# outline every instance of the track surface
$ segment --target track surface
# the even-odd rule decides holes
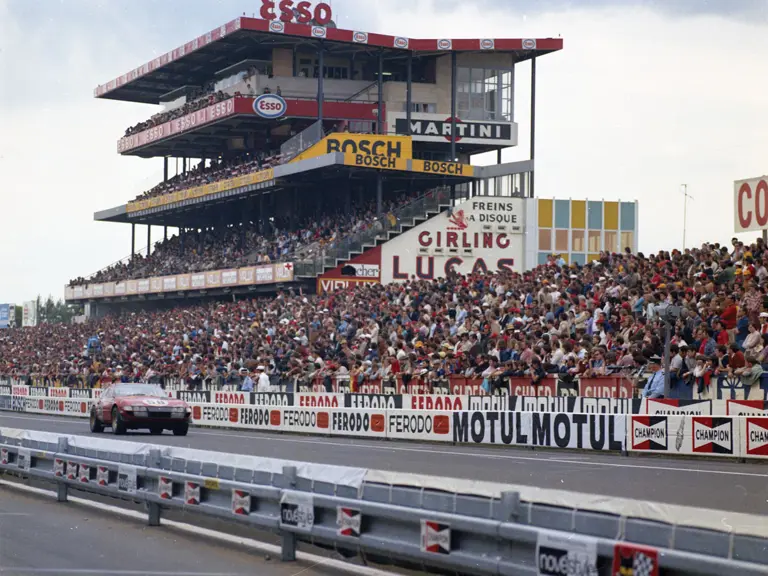
[[[193,428],[187,437],[175,437],[167,433],[161,436],[151,436],[142,432],[126,435],[120,439],[207,450],[375,469],[525,485],[747,513],[768,515],[768,466],[760,463],[743,464],[733,461],[701,460],[641,457],[622,457],[618,455],[571,451],[531,450],[516,448],[493,448],[330,438],[197,428]],[[39,430],[66,434],[89,435],[87,420],[60,417],[0,413],[0,426]]]
[[[202,538],[159,527],[151,528],[139,522],[70,504],[60,504],[40,496],[31,496],[0,486],[0,574],[11,576],[33,576],[42,574],[56,576],[177,576],[252,576],[256,574],[267,576],[329,576],[330,572],[303,563],[281,564],[278,557],[268,562],[262,554],[211,542]]]

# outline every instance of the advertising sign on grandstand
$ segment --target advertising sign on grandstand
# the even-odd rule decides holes
[[[0,329],[5,329],[9,327],[11,323],[11,304],[0,304]]]
[[[37,303],[34,299],[33,301],[28,301],[23,303],[22,327],[33,327],[37,325]]]
[[[764,176],[742,180],[734,181],[734,231],[738,233],[756,230],[763,230],[768,229],[768,176]]]
[[[414,141],[444,143],[451,141],[452,124],[451,118],[444,115],[428,113],[411,113],[410,132],[406,114],[402,112],[389,112],[386,118],[397,134],[410,134]],[[516,146],[518,142],[518,128],[516,123],[508,123],[464,120],[456,118],[455,141],[464,144],[469,144],[509,146]]]
[[[452,212],[444,212],[393,239],[382,246],[382,282],[386,284],[395,281],[407,280],[413,277],[429,280],[447,276],[453,271],[464,274],[482,274],[492,271],[508,270],[521,271],[524,263],[524,200],[519,198],[485,200],[471,199],[454,208]]]
[[[317,292],[321,294],[345,290],[359,284],[370,283],[379,283],[381,275],[381,247],[377,246],[323,274],[317,278]]]
[[[287,109],[286,101],[280,95],[274,94],[263,94],[255,99],[253,103],[253,109],[256,114],[264,118],[273,119],[278,118],[284,115]]]
[[[340,152],[346,155],[356,155],[387,158],[395,160],[406,160],[412,158],[412,139],[407,136],[392,136],[348,133],[332,133],[296,157],[293,162],[317,157],[336,152]]]
[[[65,287],[65,301],[118,297],[157,293],[174,293],[195,290],[218,289],[239,286],[262,285],[294,281],[293,263],[278,263],[227,270],[215,270],[202,273],[182,274],[171,276],[116,282]]]

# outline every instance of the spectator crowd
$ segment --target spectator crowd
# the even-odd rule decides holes
[[[89,278],[78,278],[69,282],[71,286],[222,269],[247,265],[262,264],[310,258],[338,245],[340,241],[354,234],[382,225],[381,217],[391,224],[396,220],[394,212],[414,199],[404,195],[385,203],[382,217],[376,214],[375,203],[352,204],[349,213],[330,203],[326,212],[313,212],[312,216],[272,218],[266,223],[251,222],[203,230],[190,230],[155,244],[154,250],[147,256],[139,254],[101,270]]]
[[[222,91],[214,91],[212,84],[206,88],[200,91],[199,95],[191,98],[181,106],[155,114],[149,120],[140,122],[133,126],[126,129],[125,136],[130,136],[198,111],[222,101],[229,99],[232,96]]]
[[[31,376],[72,384],[79,381],[95,386],[119,380],[184,379],[188,382],[240,382],[248,376],[255,382],[260,365],[272,376],[303,381],[319,378],[349,378],[354,387],[368,380],[423,377],[437,379],[456,374],[481,378],[488,392],[509,376],[530,376],[534,384],[549,373],[568,378],[605,375],[612,370],[644,367],[652,373],[643,393],[648,396],[664,395],[663,374],[660,370],[664,350],[662,317],[669,305],[677,308],[671,345],[670,378],[672,387],[690,387],[704,399],[719,375],[740,375],[748,385],[756,385],[768,360],[768,315],[766,308],[768,251],[761,239],[748,247],[734,238],[730,247],[707,243],[700,248],[654,254],[606,253],[584,266],[569,265],[556,255],[546,264],[521,274],[508,272],[465,276],[455,274],[431,281],[415,279],[388,285],[366,284],[344,291],[314,296],[288,290],[275,296],[110,316],[81,325],[43,325],[33,328],[17,328],[0,333],[0,375]]]

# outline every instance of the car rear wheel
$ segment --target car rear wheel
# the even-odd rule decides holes
[[[126,431],[126,427],[118,410],[116,406],[112,410],[112,423],[111,425],[113,434],[118,435],[123,435]]]
[[[155,435],[159,435],[163,433],[163,427],[161,426],[150,426],[149,431],[150,429],[150,434]]]
[[[177,436],[186,436],[188,432],[189,427],[189,423],[184,423],[186,424],[178,425],[173,429],[173,434]]]
[[[104,426],[98,418],[96,414],[95,410],[92,410],[90,414],[90,431],[93,433],[102,433],[104,429]]]

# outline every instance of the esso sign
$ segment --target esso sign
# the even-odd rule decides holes
[[[281,96],[274,94],[265,94],[255,98],[253,105],[253,109],[256,114],[262,117],[270,119],[278,118],[284,115],[287,109],[287,103]]]
[[[323,2],[319,3],[313,7],[310,2],[305,0],[297,2],[293,0],[262,0],[262,6],[260,12],[260,16],[266,20],[273,20],[277,19],[286,23],[295,21],[302,24],[313,22],[320,26],[324,26],[331,22],[332,18],[332,10],[329,4]]]
[[[764,177],[738,181],[734,182],[735,203],[734,207],[735,223],[735,232],[741,232],[768,229],[768,176]]]

